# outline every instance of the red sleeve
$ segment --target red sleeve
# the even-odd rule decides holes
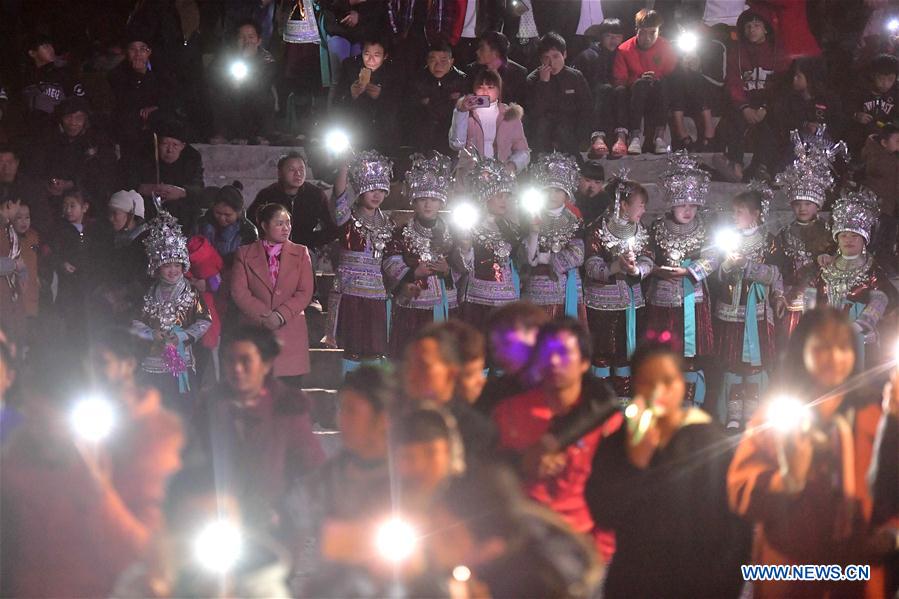
[[[662,38],[657,42],[658,52],[662,58],[660,70],[660,74],[656,74],[660,78],[670,75],[675,69],[678,63],[678,58],[676,53],[667,39]]]
[[[740,63],[739,58],[741,51],[739,44],[735,44],[727,54],[726,86],[729,97],[734,108],[738,109],[747,104],[747,97],[743,85],[742,74],[740,71]]]
[[[616,86],[623,86],[629,84],[629,76],[627,63],[625,57],[625,49],[620,47],[615,56],[613,67],[613,78]]]
[[[450,2],[454,2],[456,6],[456,11],[457,17],[453,25],[448,42],[450,45],[455,46],[460,41],[461,35],[464,25],[465,16],[467,7],[467,0],[447,0]]]

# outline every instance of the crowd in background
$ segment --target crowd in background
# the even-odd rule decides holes
[[[899,228],[899,6],[886,0],[612,1],[492,0],[131,0],[107,5],[4,2],[0,22],[0,596],[471,597],[739,597],[749,583],[740,565],[870,565],[869,577],[857,580],[761,580],[751,585],[759,597],[894,596],[899,588],[899,373],[897,263]],[[245,199],[242,183],[207,187],[199,143],[303,147],[280,156],[272,185]],[[326,401],[304,389],[316,374],[310,348],[342,349],[338,391]],[[657,182],[606,173],[613,160],[646,152],[667,155]],[[783,228],[771,225],[775,187],[781,191],[793,215]],[[650,183],[658,183],[664,210],[649,222]],[[405,215],[382,208],[391,194],[409,202]],[[718,181],[742,185],[722,203],[716,195]]]

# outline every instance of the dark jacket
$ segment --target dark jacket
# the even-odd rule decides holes
[[[422,69],[414,78],[410,84],[407,96],[409,114],[416,115],[409,130],[411,144],[417,150],[425,152],[435,150],[445,154],[450,154],[447,135],[452,119],[452,114],[456,101],[467,92],[470,86],[465,74],[454,66],[442,79],[435,78],[427,68]]]
[[[171,213],[187,231],[193,230],[202,212],[209,207],[208,197],[201,193],[204,184],[202,157],[198,151],[190,145],[186,145],[178,159],[172,165],[159,161],[159,182],[184,188],[188,192],[185,198],[165,203],[165,209]],[[136,189],[141,183],[154,183],[156,179],[155,163],[153,155],[144,158],[138,166],[137,175],[127,182],[125,189]],[[145,198],[145,210],[147,222],[156,216],[156,210],[151,198]]]
[[[601,216],[608,208],[612,202],[610,194],[605,190],[592,197],[586,197],[579,194],[575,193],[575,203],[582,216],[584,224],[588,225]]]
[[[108,82],[114,98],[114,107],[111,114],[112,126],[111,132],[120,143],[133,143],[149,139],[148,123],[141,118],[139,113],[143,108],[158,107],[158,113],[170,114],[178,108],[177,95],[172,92],[176,85],[174,80],[165,71],[154,69],[141,74],[133,70],[129,62],[125,60],[108,74]],[[133,154],[138,148],[128,150]],[[154,113],[154,119],[160,116]]]
[[[52,124],[54,111],[65,99],[76,96],[85,96],[85,92],[81,83],[73,77],[68,69],[50,63],[38,69],[32,69],[22,90],[22,95],[26,116],[26,120],[32,132],[36,133],[47,130]]]
[[[56,303],[64,310],[73,310],[77,313],[87,296],[95,286],[103,269],[102,262],[107,254],[104,238],[95,226],[86,222],[81,233],[73,224],[60,220],[53,236],[49,240],[51,251],[50,262],[59,279]],[[63,263],[69,263],[77,269],[74,273],[68,273],[63,268]]]
[[[530,122],[548,118],[569,124],[579,131],[578,139],[589,139],[592,120],[592,97],[587,81],[581,72],[566,66],[558,75],[552,76],[548,82],[542,82],[536,69],[527,78],[527,102],[528,118]]]
[[[116,155],[111,141],[103,134],[89,126],[75,138],[68,137],[59,126],[39,141],[30,162],[29,172],[43,182],[53,178],[73,181],[75,185],[87,193],[95,215],[100,214],[115,186],[116,176]]]
[[[886,94],[880,94],[873,90],[867,85],[858,87],[850,93],[847,103],[847,116],[851,118],[857,112],[871,115],[874,119],[867,127],[871,129],[870,133],[875,133],[876,129],[888,123],[896,122],[899,111],[899,83],[896,83]]]
[[[322,247],[337,238],[338,230],[327,204],[325,193],[313,183],[307,181],[300,188],[295,196],[288,196],[276,182],[259,192],[247,212],[249,219],[258,224],[257,212],[266,204],[277,203],[286,207],[291,214],[292,230],[290,239],[295,243],[305,246],[311,250]]]
[[[483,463],[491,461],[495,456],[499,439],[495,423],[488,417],[464,400],[455,399],[448,404],[448,408],[455,420],[464,448],[466,464]]]
[[[387,0],[369,0],[353,5],[347,0],[321,0],[322,20],[326,31],[329,36],[339,36],[355,43],[361,42],[383,31],[386,26]],[[355,11],[360,15],[356,26],[351,28],[344,25],[340,22],[351,11]]]
[[[397,65],[388,59],[375,71],[371,75],[370,83],[381,87],[381,93],[376,100],[363,91],[355,100],[351,95],[351,86],[358,78],[360,72],[364,65],[362,56],[355,56],[343,61],[333,103],[335,112],[347,120],[355,131],[364,136],[360,143],[360,147],[373,147],[389,154],[398,138],[397,123],[397,116],[404,88],[403,75]]]
[[[515,103],[524,105],[528,73],[526,68],[512,60],[508,60],[499,68],[498,72],[502,79],[502,102],[508,104]],[[474,79],[480,71],[487,68],[483,65],[474,62],[469,64],[466,68],[466,72],[470,78]]]
[[[615,56],[615,52],[610,52],[603,47],[599,42],[594,41],[572,61],[571,66],[582,73],[590,86],[591,90],[595,90],[598,85],[609,84],[614,84],[612,72]]]

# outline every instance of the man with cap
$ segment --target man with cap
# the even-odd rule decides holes
[[[96,208],[102,208],[113,188],[116,170],[116,157],[112,143],[106,136],[91,126],[88,101],[78,96],[65,99],[56,109],[58,126],[41,139],[29,161],[29,171],[45,184],[52,203],[59,200],[65,191],[76,186],[88,195],[91,203]]]
[[[203,208],[208,208],[200,191],[204,186],[202,157],[198,151],[188,144],[184,126],[175,121],[163,122],[157,129],[157,147],[158,163],[154,155],[144,156],[137,166],[137,171],[131,183],[148,202],[148,208],[155,214],[154,196],[158,197],[167,210],[188,230],[192,230]]]
[[[580,166],[576,190],[574,192],[574,202],[581,214],[584,223],[588,224],[595,220],[605,212],[611,203],[611,199],[604,187],[605,171],[600,161],[588,160]]]

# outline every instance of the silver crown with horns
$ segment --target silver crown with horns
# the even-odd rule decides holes
[[[797,129],[790,132],[796,159],[781,173],[775,179],[776,184],[785,188],[789,201],[809,201],[821,208],[825,202],[827,193],[835,184],[834,163],[839,156],[845,158],[849,155],[845,142],[833,142],[826,133],[826,126],[821,126],[814,135],[803,137]]]
[[[498,160],[481,156],[476,150],[468,149],[467,152],[473,161],[473,165],[466,175],[465,180],[467,189],[481,202],[485,202],[490,198],[500,193],[512,193],[515,185],[515,176],[509,173],[502,162]]]
[[[692,205],[703,206],[705,205],[711,179],[708,173],[700,167],[699,159],[682,150],[668,154],[668,168],[661,178],[660,183],[665,192],[666,202],[669,209],[676,206]]]
[[[378,190],[390,191],[390,185],[393,173],[393,161],[374,150],[366,150],[356,154],[349,166],[349,176],[350,182],[357,196],[369,191]]]
[[[157,216],[148,223],[148,237],[143,241],[148,261],[147,273],[153,277],[162,265],[173,263],[181,263],[186,271],[190,268],[190,263],[186,237],[182,234],[182,230],[176,219],[168,211],[160,210]]]
[[[840,232],[851,232],[856,233],[864,238],[866,243],[870,242],[872,230],[879,217],[880,211],[877,195],[871,190],[865,187],[861,187],[857,189],[845,192],[835,203],[831,216],[831,230],[835,240]]]
[[[412,163],[410,168],[405,175],[406,192],[410,202],[418,198],[434,198],[446,203],[449,189],[453,182],[453,167],[451,158],[434,151],[429,158],[421,154],[415,154],[411,157]]]
[[[529,170],[536,184],[543,188],[556,188],[566,192],[571,200],[577,187],[579,173],[577,163],[574,157],[558,152],[551,153],[542,155],[530,166]]]

